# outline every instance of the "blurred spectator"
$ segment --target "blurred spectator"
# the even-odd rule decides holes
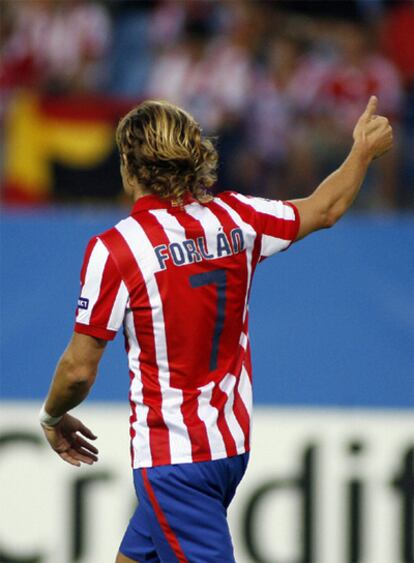
[[[401,2],[393,2],[390,6],[386,17],[383,19],[381,29],[381,40],[385,53],[391,58],[398,68],[400,72],[405,85],[409,88],[414,87],[414,4],[411,0]]]
[[[1,45],[1,63],[0,86],[10,89],[22,86],[30,86],[60,92],[86,91],[99,89],[102,78],[99,73],[99,64],[102,60],[109,45],[110,33],[110,21],[104,7],[100,4],[78,0],[20,0],[16,2],[9,1],[4,4],[7,24],[7,32]]]
[[[251,60],[250,53],[251,47],[248,21],[243,17],[235,18],[226,34],[211,35],[211,14],[207,12],[200,17],[189,19],[183,29],[183,36],[174,44],[163,47],[154,62],[153,70],[148,84],[147,95],[160,98],[166,98],[192,112],[208,131],[217,131],[222,125],[227,116],[240,116],[245,108],[251,71]]]
[[[347,134],[352,128],[360,113],[360,109],[371,94],[377,94],[380,102],[379,111],[386,114],[392,119],[400,117],[402,105],[402,90],[398,72],[394,64],[379,53],[372,49],[372,37],[367,28],[355,23],[346,23],[338,22],[335,26],[335,45],[337,49],[337,55],[328,69],[323,79],[318,97],[317,109],[320,115],[329,116],[339,129]]]
[[[397,130],[403,106],[403,93],[398,72],[393,63],[372,49],[372,38],[367,27],[351,22],[337,22],[334,27],[334,44],[337,50],[336,56],[321,77],[320,85],[311,107],[313,126],[309,136],[307,146],[312,149],[319,176],[324,175],[338,165],[345,155],[349,147],[353,127],[370,94],[376,94],[379,99],[379,112],[389,116]],[[372,205],[395,207],[397,203],[397,177],[398,143],[395,150],[380,161],[376,177],[375,193],[370,194]]]
[[[400,193],[400,202],[401,206],[414,205],[414,5],[412,1],[403,0],[403,1],[389,3],[387,15],[382,21],[381,32],[381,42],[386,54],[390,56],[399,69],[407,92],[401,134],[402,168],[402,177]]]
[[[164,98],[184,107],[190,112],[194,113],[197,119],[202,122],[204,126],[209,126],[208,112],[209,108],[209,62],[206,56],[207,41],[209,37],[208,31],[202,23],[186,25],[184,36],[175,44],[160,50],[156,59],[150,76],[146,93],[149,97]]]
[[[144,95],[153,58],[153,52],[151,42],[152,13],[157,4],[156,0],[149,2],[133,2],[126,0],[112,0],[109,5],[112,11],[114,24],[112,48],[109,54],[107,87],[110,93],[117,96],[130,97],[135,97]],[[177,21],[174,16],[173,21]]]
[[[94,93],[110,97],[108,104],[131,106],[146,97],[165,98],[192,112],[208,133],[217,135],[221,159],[218,188],[232,188],[257,195],[286,198],[308,195],[323,176],[339,165],[350,146],[352,127],[371,93],[378,94],[381,111],[391,118],[395,127],[396,149],[379,163],[371,176],[371,190],[367,192],[366,204],[375,208],[392,207],[414,203],[414,191],[408,187],[414,183],[414,87],[413,46],[414,5],[411,1],[361,0],[331,2],[288,0],[268,1],[174,0],[3,0],[0,24],[0,86],[2,90],[0,119],[10,99],[23,99],[15,94],[16,90],[65,95],[77,93],[79,99],[69,101],[73,118],[83,120],[82,95]],[[47,194],[63,193],[51,179]],[[37,106],[42,116],[43,108],[54,106],[39,100]],[[90,95],[85,107],[94,108]],[[13,107],[8,117],[20,115]],[[364,206],[364,194],[357,203]],[[31,150],[37,151],[33,137]],[[93,123],[93,110],[88,119]]]
[[[256,155],[262,171],[259,191],[270,197],[286,198],[305,193],[316,181],[309,153],[305,145],[308,141],[306,133],[308,111],[315,99],[322,75],[326,67],[326,63],[305,53],[303,45],[291,36],[281,34],[268,43],[264,64],[257,72],[251,92],[251,102],[246,116],[248,144],[249,150]]]

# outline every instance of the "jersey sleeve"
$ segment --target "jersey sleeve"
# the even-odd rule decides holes
[[[253,224],[257,233],[261,238],[260,261],[276,253],[287,249],[295,240],[299,231],[300,221],[299,212],[294,204],[278,200],[273,200],[256,197],[246,196],[236,193],[232,193],[233,197],[248,210]]]
[[[108,250],[99,238],[95,237],[88,243],[81,272],[81,291],[76,312],[75,332],[89,335],[107,340],[112,340],[122,324],[129,298],[127,289],[115,264]]]

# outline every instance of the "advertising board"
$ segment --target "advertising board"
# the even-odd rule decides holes
[[[258,407],[254,415],[253,449],[248,469],[229,512],[237,563],[408,563],[413,561],[414,499],[414,412],[392,411],[274,408]],[[78,409],[79,416],[98,434],[100,461],[92,467],[74,468],[65,464],[46,446],[37,423],[38,403],[21,403],[4,404],[1,410],[0,467],[1,496],[0,539],[0,560],[16,563],[36,562],[41,563],[112,563],[129,518],[136,504],[129,463],[128,409],[117,404],[92,404]]]

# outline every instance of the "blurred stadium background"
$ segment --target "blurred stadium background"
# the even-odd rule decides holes
[[[36,416],[57,360],[71,334],[78,288],[80,263],[87,240],[128,213],[128,202],[123,198],[113,135],[118,118],[144,97],[165,98],[190,110],[209,134],[216,135],[221,157],[218,187],[266,197],[289,198],[308,195],[325,175],[339,164],[349,148],[352,125],[372,92],[379,96],[380,110],[391,118],[397,143],[393,152],[374,165],[354,209],[334,230],[317,234],[260,267],[253,290],[251,313],[256,408],[251,465],[230,513],[238,563],[410,563],[414,562],[414,5],[413,1],[358,0],[345,2],[216,0],[164,1],[1,0],[0,9],[0,119],[2,128],[1,179],[1,306],[0,561],[10,563],[111,563],[135,503],[128,457],[127,373],[120,336],[107,350],[96,386],[79,412],[99,436],[101,459],[98,465],[77,471],[66,466],[45,447]]]

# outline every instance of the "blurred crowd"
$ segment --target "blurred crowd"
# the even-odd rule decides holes
[[[379,110],[390,118],[395,128],[396,146],[394,151],[375,164],[359,203],[361,207],[373,209],[405,208],[414,206],[414,1],[356,0],[347,2],[231,0],[150,0],[138,2],[133,0],[90,1],[78,0],[2,0],[0,24],[0,119],[4,119],[13,97],[23,89],[62,96],[95,93],[131,101],[131,105],[147,97],[167,99],[184,107],[194,115],[207,134],[216,136],[220,155],[219,187],[267,197],[289,198],[308,195],[323,177],[339,164],[350,148],[352,129],[370,94],[377,94],[380,101]]]

